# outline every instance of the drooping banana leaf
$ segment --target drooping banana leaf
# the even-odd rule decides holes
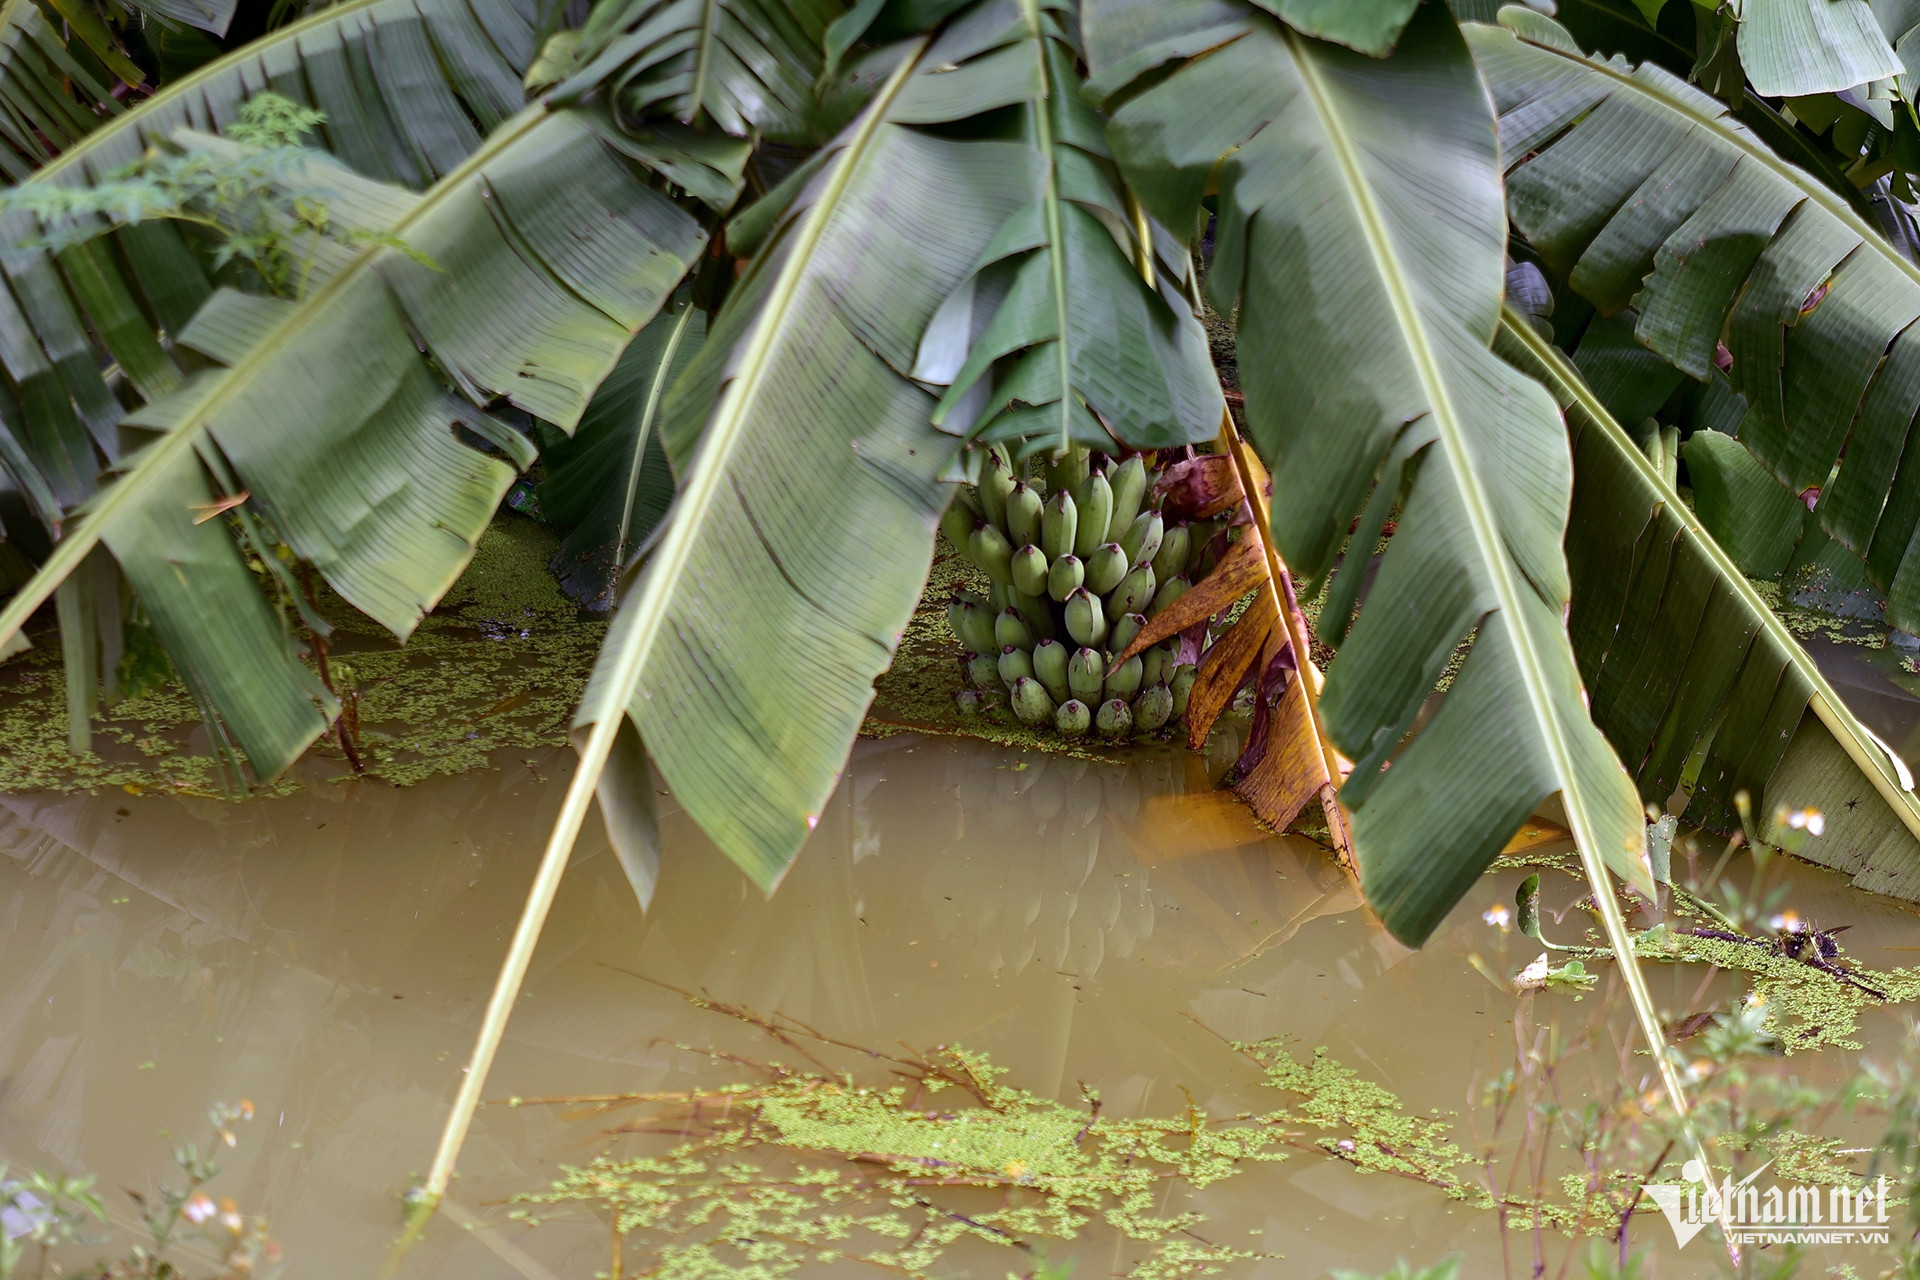
[[[1393,58],[1378,61],[1298,35],[1249,7],[1212,0],[1092,0],[1088,28],[1095,92],[1116,98],[1109,135],[1116,158],[1143,201],[1169,226],[1195,226],[1202,194],[1219,189],[1218,249],[1207,283],[1222,314],[1239,305],[1239,357],[1251,439],[1273,472],[1273,531],[1283,558],[1305,579],[1326,574],[1356,517],[1355,547],[1371,546],[1396,496],[1405,504],[1377,578],[1328,671],[1320,705],[1331,740],[1357,763],[1343,789],[1364,891],[1391,931],[1412,944],[1424,939],[1542,799],[1559,791],[1583,851],[1644,885],[1644,826],[1632,785],[1586,713],[1562,615],[1569,589],[1561,543],[1572,470],[1560,418],[1543,390],[1492,355],[1503,277],[1505,230],[1498,159],[1485,96],[1466,46],[1444,8],[1429,5],[1411,22]],[[1461,646],[1465,660],[1434,717],[1407,741],[1415,717]],[[1094,40],[1104,26],[1129,40]]]
[[[20,181],[55,154],[73,144],[103,120],[123,110],[109,90],[76,61],[34,0],[7,0],[0,8],[0,172],[9,181]]]
[[[778,139],[805,140],[814,107],[814,83],[823,66],[825,31],[846,6],[838,0],[610,0],[598,6],[571,45],[565,64],[550,73],[562,81],[550,96],[557,103],[572,102],[585,93],[608,91],[622,112],[634,118],[662,116],[693,125],[702,113],[723,131],[739,137],[758,132]]]
[[[1801,96],[1842,90],[1900,74],[1904,68],[1866,0],[1746,0],[1741,10],[1738,45],[1741,63],[1756,92],[1768,97]]]
[[[673,312],[661,314],[636,336],[591,401],[574,436],[543,455],[547,473],[538,493],[542,516],[566,531],[551,565],[564,591],[599,612],[612,608],[617,573],[658,524],[674,497],[673,477],[658,428],[659,407],[667,388],[698,352],[706,333],[705,313],[688,301]]]
[[[700,354],[667,394],[661,432],[681,485],[659,545],[621,604],[575,724],[593,729],[578,786],[593,786],[611,726],[624,711],[679,802],[763,890],[777,885],[833,789],[866,708],[924,584],[957,443],[929,425],[935,399],[908,378],[927,321],[978,261],[998,228],[1032,200],[1042,168],[1036,152],[1018,141],[968,139],[958,123],[1028,99],[1032,62],[983,58],[1022,17],[1016,3],[988,0],[952,20],[937,37],[913,42],[864,112],[837,140],[731,296]],[[617,844],[645,839],[639,823],[614,834]]]
[[[89,185],[117,173],[181,129],[217,130],[236,119],[247,98],[266,88],[326,113],[317,142],[362,174],[419,187],[459,165],[487,130],[521,109],[520,77],[531,57],[536,0],[346,0],[194,72],[79,139],[31,174],[41,184]],[[54,491],[61,507],[45,514],[54,528],[68,506],[92,492],[97,450],[109,462],[118,454],[113,425],[121,410],[102,373],[117,365],[145,400],[166,392],[180,380],[157,335],[179,333],[211,290],[203,261],[170,223],[146,222],[55,256],[40,244],[42,230],[24,209],[0,217],[0,339],[0,420],[40,476],[18,480]]]
[[[1573,442],[1576,476],[1566,545],[1574,592],[1569,629],[1597,722],[1636,777],[1643,799],[1662,806],[1684,785],[1690,792],[1686,819],[1724,830],[1738,825],[1731,798],[1744,788],[1764,814],[1781,805],[1816,807],[1826,816],[1827,834],[1805,846],[1801,855],[1851,873],[1862,888],[1909,898],[1920,897],[1920,808],[1901,765],[1858,721],[1736,566],[1557,351],[1510,312],[1496,347],[1507,360],[1544,384],[1561,404]]]
[[[1738,439],[1790,492],[1817,497],[1816,515],[1832,537],[1866,560],[1868,578],[1888,593],[1887,620],[1907,630],[1920,629],[1920,452],[1907,446],[1920,395],[1920,269],[1899,254],[1840,195],[1774,154],[1719,102],[1657,67],[1607,63],[1586,56],[1548,20],[1529,14],[1522,33],[1486,25],[1465,28],[1500,114],[1503,153],[1515,159],[1508,185],[1513,224],[1545,262],[1605,311],[1633,305],[1638,340],[1695,379],[1708,379],[1718,353],[1748,409]]]
[[[937,426],[985,442],[1028,440],[1027,451],[1058,452],[1072,442],[1112,452],[1118,442],[1136,450],[1196,443],[1217,436],[1224,406],[1204,331],[1179,286],[1188,259],[1183,247],[1130,204],[1106,149],[1105,122],[1079,94],[1076,6],[1028,0],[1022,6],[987,6],[980,15],[1012,15],[998,43],[975,54],[1025,76],[1024,136],[1045,162],[1033,199],[1002,226],[967,278],[936,314],[920,344],[914,375],[921,382],[948,387],[933,416]]]
[[[0,613],[1,644],[102,537],[120,555],[116,532],[153,515],[197,449],[213,448],[214,477],[266,515],[277,534],[349,601],[403,638],[459,574],[518,466],[532,462],[532,444],[478,407],[497,396],[569,430],[633,333],[649,320],[706,242],[698,222],[619,153],[619,138],[593,113],[532,107],[501,126],[464,164],[420,197],[338,171],[328,207],[342,222],[381,228],[388,238],[338,250],[316,263],[311,291],[298,302],[222,290],[201,309],[178,341],[221,364],[128,416],[124,426],[160,433],[72,523],[38,574]],[[156,619],[180,590],[160,572],[143,581],[121,557]],[[298,753],[290,732],[276,754],[241,739],[257,774],[271,775]],[[237,687],[242,704],[284,694],[271,680]],[[199,691],[237,730],[244,716],[206,688]],[[421,356],[421,347],[472,402],[452,395]],[[741,148],[721,139],[714,149],[739,155]]]

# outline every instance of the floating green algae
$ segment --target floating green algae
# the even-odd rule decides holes
[[[1303,1059],[1280,1039],[1230,1045],[1259,1069],[1258,1085],[1274,1098],[1268,1110],[1213,1114],[1193,1102],[1173,1116],[1119,1117],[1105,1113],[1094,1090],[1066,1103],[1011,1086],[987,1056],[955,1046],[898,1055],[818,1039],[818,1034],[697,996],[691,1003],[755,1024],[791,1048],[804,1038],[855,1052],[887,1082],[869,1085],[805,1052],[810,1065],[798,1069],[717,1052],[710,1055],[759,1077],[690,1091],[549,1102],[592,1102],[595,1117],[625,1105],[640,1108],[615,1133],[653,1135],[665,1148],[646,1155],[608,1154],[562,1172],[546,1189],[515,1197],[514,1217],[533,1224],[570,1212],[592,1211],[612,1221],[622,1272],[672,1280],[781,1280],[812,1264],[848,1260],[919,1278],[975,1265],[983,1248],[1009,1250],[1009,1275],[1098,1230],[1119,1236],[1118,1273],[1136,1280],[1186,1280],[1267,1256],[1216,1242],[1205,1214],[1179,1207],[1179,1195],[1300,1154],[1340,1159],[1361,1172],[1418,1180],[1472,1209],[1505,1209],[1508,1222],[1576,1234],[1611,1232],[1633,1195],[1633,1172],[1571,1177],[1549,1201],[1495,1196],[1480,1179],[1480,1159],[1459,1148],[1447,1115],[1408,1113],[1396,1095],[1317,1050]]]
[[[1766,1006],[1765,1028],[1788,1054],[1827,1047],[1858,1049],[1862,1046],[1854,1038],[1862,1011],[1878,1004],[1898,1004],[1920,999],[1920,968],[1877,970],[1840,958],[1832,962],[1854,978],[1852,982],[1761,945],[1658,928],[1635,936],[1634,952],[1642,960],[1706,964],[1749,975],[1752,980],[1750,999]],[[1884,1002],[1857,984],[1863,984],[1888,997]]]
[[[560,746],[606,627],[562,596],[545,566],[557,543],[543,527],[517,515],[503,515],[483,534],[470,567],[404,646],[330,592],[320,591],[319,610],[335,630],[328,643],[335,684],[357,701],[358,745],[367,776],[398,786],[487,766],[502,752]],[[96,750],[76,755],[67,748],[64,678],[57,643],[45,643],[0,667],[0,790],[95,791],[105,788],[197,794],[220,794],[221,779],[194,702],[175,680],[101,710],[94,718]],[[270,793],[350,775],[343,756],[329,740],[315,745],[292,776],[266,788]]]

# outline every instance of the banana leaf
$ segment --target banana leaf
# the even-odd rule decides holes
[[[1547,387],[1563,409],[1573,445],[1576,480],[1566,548],[1574,591],[1569,626],[1595,719],[1635,776],[1643,799],[1661,807],[1685,788],[1687,820],[1724,831],[1738,827],[1732,796],[1745,789],[1763,814],[1781,806],[1818,808],[1826,817],[1826,833],[1800,855],[1850,873],[1861,887],[1910,899],[1920,896],[1920,808],[1904,766],[1863,727],[1739,570],[1560,353],[1509,311],[1496,346],[1501,355]]]
[[[1305,581],[1325,576],[1356,520],[1353,547],[1371,547],[1397,497],[1405,506],[1376,580],[1328,670],[1320,707],[1330,740],[1357,763],[1342,789],[1364,891],[1392,933],[1413,945],[1423,941],[1539,803],[1558,791],[1583,851],[1644,886],[1644,825],[1634,788],[1586,712],[1563,616],[1570,586],[1561,544],[1573,474],[1561,421],[1545,391],[1494,356],[1506,238],[1498,157],[1484,92],[1465,43],[1443,7],[1425,6],[1391,58],[1379,61],[1297,35],[1250,7],[1211,0],[1093,0],[1087,25],[1093,96],[1114,104],[1108,140],[1133,189],[1166,226],[1196,226],[1202,197],[1218,187],[1218,248],[1207,284],[1222,315],[1237,307],[1248,436],[1274,475],[1272,529],[1283,559]],[[1436,714],[1415,732],[1415,718],[1461,648],[1465,658]],[[1364,572],[1366,556],[1354,556],[1333,581]]]
[[[0,172],[8,181],[20,181],[56,153],[72,145],[102,121],[123,110],[106,87],[73,57],[35,0],[7,0],[0,8]]]
[[[652,316],[705,245],[705,234],[689,214],[624,157],[612,128],[590,112],[530,108],[501,127],[456,171],[419,197],[334,169],[328,203],[333,218],[387,233],[379,240],[350,241],[316,260],[310,291],[298,301],[218,291],[179,336],[179,343],[219,364],[127,416],[122,429],[158,433],[68,528],[39,572],[0,614],[1,644],[104,537],[156,619],[195,584],[171,584],[164,572],[141,578],[122,554],[121,531],[143,520],[152,552],[170,554],[156,515],[198,451],[225,493],[239,495],[344,598],[403,638],[459,574],[516,470],[532,462],[533,446],[513,428],[477,407],[498,397],[569,430],[629,340]],[[280,702],[279,736],[239,739],[257,776],[271,776],[299,753],[285,684],[264,680],[195,689],[239,735],[258,703]],[[201,635],[161,633],[190,656]],[[184,676],[211,668],[174,654]],[[443,375],[472,399],[450,394]],[[273,639],[256,627],[257,648]]]
[[[913,375],[923,383],[947,387],[934,414],[935,425],[983,442],[1026,441],[1015,460],[1042,449],[1055,453],[1075,443],[1107,451],[1167,447],[1209,440],[1217,434],[1224,406],[1204,330],[1180,288],[1189,257],[1183,245],[1131,206],[1107,150],[1104,121],[1078,92],[1080,52],[1072,7],[1029,0],[1023,6],[989,5],[974,20],[985,22],[1014,17],[975,59],[998,61],[1027,76],[1023,134],[1046,162],[1032,199],[1001,227],[975,268],[936,314],[921,342]]]
[[[621,111],[634,118],[659,116],[694,125],[702,115],[723,131],[738,137],[758,132],[780,140],[806,141],[815,108],[814,85],[823,68],[826,31],[845,6],[837,0],[610,0],[598,5],[559,65],[542,75],[561,82],[550,96],[558,104],[598,91],[609,91]]]
[[[928,321],[979,260],[998,229],[1031,201],[1044,172],[1041,156],[1020,141],[967,137],[962,123],[1029,100],[1033,63],[979,55],[1006,45],[1009,28],[1023,21],[1018,4],[987,0],[907,48],[866,109],[834,143],[728,300],[699,355],[669,391],[660,427],[680,488],[657,547],[622,601],[575,722],[588,741],[576,788],[595,786],[646,799],[644,768],[599,777],[613,727],[624,712],[644,746],[680,804],[763,891],[776,886],[833,790],[859,725],[927,578],[937,520],[953,494],[947,478],[959,443],[929,425],[935,399],[907,376]],[[628,866],[652,865],[645,821],[626,821],[611,831]],[[562,828],[549,848],[563,850],[572,833]]]
[[[1814,497],[1821,527],[1865,562],[1867,578],[1888,595],[1887,620],[1907,631],[1920,627],[1920,450],[1907,448],[1920,401],[1920,270],[1891,247],[1845,198],[1778,156],[1719,102],[1657,67],[1589,58],[1552,22],[1535,14],[1509,18],[1518,30],[1476,25],[1465,28],[1500,115],[1502,151],[1514,159],[1507,186],[1512,223],[1544,261],[1605,312],[1632,304],[1637,340],[1695,379],[1708,380],[1718,357],[1748,408],[1737,432],[1741,444],[1790,492]]]
[[[1866,0],[1744,0],[1738,38],[1741,63],[1755,91],[1765,97],[1795,97],[1842,90],[1899,75],[1904,68]]]
[[[658,409],[666,389],[697,353],[706,333],[705,312],[685,301],[675,312],[661,314],[636,336],[592,399],[574,436],[543,453],[546,475],[538,490],[541,517],[566,530],[552,565],[563,591],[601,613],[613,607],[616,574],[658,525],[673,499],[673,477],[657,427]]]

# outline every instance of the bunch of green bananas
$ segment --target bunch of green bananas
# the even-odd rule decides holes
[[[1118,663],[1114,661],[1153,616],[1176,600],[1212,567],[1218,555],[1215,537],[1227,520],[1165,523],[1153,497],[1157,475],[1138,454],[1123,461],[1105,460],[1075,448],[1036,475],[1020,478],[1003,447],[996,445],[983,458],[980,484],[963,488],[941,523],[947,539],[992,581],[987,599],[962,591],[948,604],[949,625],[964,649],[971,688],[962,695],[963,708],[1005,704],[1025,724],[1052,723],[1065,738],[1094,734],[1113,740],[1159,732],[1183,717],[1198,668],[1182,659],[1178,636]]]

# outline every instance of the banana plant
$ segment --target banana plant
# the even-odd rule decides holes
[[[99,122],[122,110],[106,84],[75,57],[34,0],[7,0],[0,8],[0,170],[10,182],[23,180],[48,159],[81,138]]]
[[[1499,114],[1513,225],[1544,262],[1604,313],[1630,315],[1636,340],[1691,378],[1706,380],[1721,366],[1744,405],[1738,440],[1788,491],[1812,501],[1822,528],[1865,561],[1867,577],[1887,593],[1887,619],[1904,630],[1920,629],[1920,458],[1908,453],[1909,428],[1920,405],[1920,269],[1898,252],[1843,195],[1777,155],[1718,100],[1650,63],[1636,68],[1585,54],[1565,31],[1538,14],[1507,10],[1501,26],[1465,27]]]
[[[1920,806],[1907,765],[1859,722],[1737,565],[1559,351],[1510,311],[1495,348],[1505,359],[1546,386],[1566,415],[1577,475],[1567,542],[1573,590],[1570,632],[1595,719],[1638,782],[1642,798],[1659,806],[1685,788],[1688,823],[1725,828],[1739,823],[1734,797],[1743,790],[1758,799],[1761,813],[1786,804],[1817,809],[1826,816],[1828,836],[1802,849],[1802,855],[1849,873],[1862,888],[1909,898],[1920,893]]]

